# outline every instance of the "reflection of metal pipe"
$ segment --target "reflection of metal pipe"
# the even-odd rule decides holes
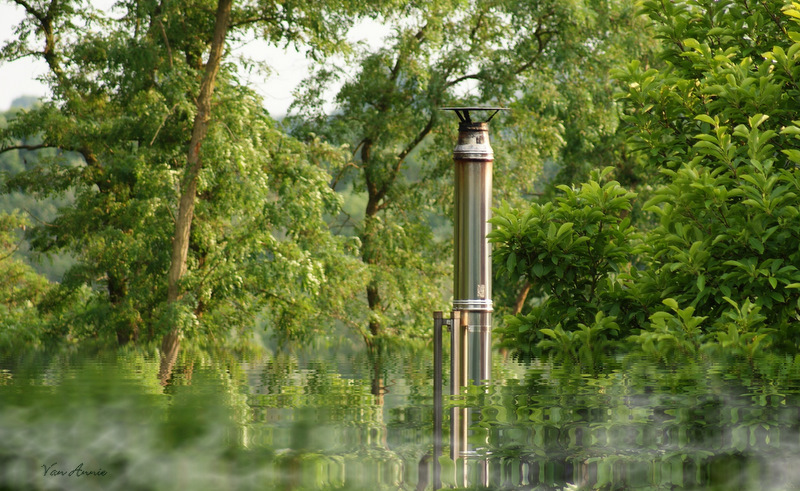
[[[434,393],[434,412],[433,416],[434,426],[433,451],[433,490],[441,489],[440,469],[438,461],[438,457],[442,454],[442,436],[443,404],[442,396],[443,370],[443,359],[442,348],[443,340],[442,329],[445,323],[442,312],[438,311],[434,313],[434,383],[433,391]]]
[[[462,312],[454,309],[451,336],[451,396],[457,396],[461,395],[461,388],[468,384],[466,367],[468,366],[467,345],[467,316]],[[468,430],[469,424],[467,408],[456,405],[450,411],[450,440],[451,444],[450,455],[455,465],[455,482],[462,481],[467,472],[465,456],[468,444]]]

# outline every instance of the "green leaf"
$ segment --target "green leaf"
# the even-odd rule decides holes
[[[788,156],[791,161],[798,163],[800,163],[800,150],[792,149],[785,149],[781,151]]]
[[[558,337],[555,332],[551,329],[547,328],[539,329],[541,333],[554,339],[558,339]]]
[[[799,127],[795,125],[791,125],[793,126],[788,126],[783,128],[780,133],[783,134],[789,135],[793,135],[797,136],[800,135],[800,127]]]
[[[696,118],[694,119],[705,122],[713,126],[718,126],[719,122],[717,117],[713,119],[709,116],[704,114],[701,114],[694,117]]]
[[[510,272],[514,272],[517,262],[517,258],[516,254],[512,252],[508,254],[508,257],[506,263],[506,269]]]
[[[565,222],[560,226],[556,235],[557,238],[561,238],[564,234],[572,230],[573,228],[573,223],[571,222]]]
[[[758,254],[763,254],[764,252],[764,248],[763,244],[760,240],[755,237],[750,237],[749,241],[748,241],[751,246],[752,247],[760,253]]]

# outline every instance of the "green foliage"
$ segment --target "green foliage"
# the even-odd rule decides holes
[[[673,312],[660,311],[650,315],[650,325],[639,334],[630,336],[629,340],[635,344],[639,345],[641,350],[645,353],[664,360],[669,360],[689,356],[693,356],[697,354],[706,335],[700,325],[708,318],[693,316],[695,311],[694,307],[679,308],[678,304],[673,298],[667,298],[662,302]]]
[[[693,2],[643,2],[643,11],[653,22],[658,38],[662,40],[660,57],[666,67],[660,70],[632,61],[626,69],[613,71],[623,89],[620,95],[627,108],[623,119],[629,127],[631,149],[649,155],[645,165],[651,169],[662,167],[675,170],[699,152],[694,147],[695,136],[699,133],[708,134],[710,128],[694,118],[699,115],[719,116],[722,124],[733,128],[748,121],[751,116],[761,113],[771,116],[770,124],[779,128],[791,122],[792,104],[798,94],[793,82],[798,75],[789,18],[780,11],[786,2],[773,0],[754,6],[742,0],[704,1]]]
[[[257,317],[271,331],[286,339],[307,339],[338,317],[348,317],[354,288],[362,286],[359,266],[352,258],[354,244],[327,232],[325,217],[337,211],[341,201],[331,189],[322,162],[333,165],[344,158],[341,151],[315,139],[302,143],[286,135],[272,120],[253,91],[238,84],[235,64],[224,62],[217,81],[208,133],[203,143],[195,211],[180,305],[166,306],[166,280],[179,197],[199,89],[214,22],[214,3],[203,0],[157,5],[138,2],[116,5],[113,16],[77,7],[71,3],[25,4],[27,19],[17,28],[18,38],[4,46],[2,57],[39,56],[48,64],[53,99],[17,113],[0,132],[1,147],[9,152],[21,142],[39,157],[23,170],[16,166],[3,183],[3,193],[20,192],[37,199],[59,198],[57,212],[28,228],[26,236],[35,252],[70,255],[76,259],[55,288],[36,302],[48,320],[47,335],[54,339],[111,339],[120,342],[154,340],[180,325],[187,335],[220,342],[254,325]],[[247,3],[234,9],[231,40],[255,28],[271,41],[315,42],[315,56],[338,49],[341,35],[357,14],[374,13],[379,7],[337,2],[335,6],[317,2],[288,9],[272,4]],[[37,50],[39,40],[45,45],[45,52]]]
[[[581,323],[577,323],[577,329],[573,331],[564,331],[560,323],[553,329],[542,328],[540,332],[547,337],[535,346],[545,352],[552,352],[564,359],[576,361],[592,366],[596,360],[601,360],[604,355],[608,353],[615,344],[608,338],[619,334],[619,325],[614,321],[615,317],[606,317],[603,312],[598,311],[592,324],[588,325]]]
[[[13,256],[20,243],[19,231],[27,226],[26,220],[19,214],[0,213],[0,275],[3,279],[0,289],[0,351],[36,348],[41,343],[40,336],[43,322],[36,311],[35,304],[50,288],[49,282],[20,260]]]
[[[626,120],[631,124],[632,144],[640,151],[648,151],[652,170],[660,167],[663,183],[644,207],[659,218],[658,226],[649,234],[644,252],[651,260],[649,283],[642,288],[693,307],[709,317],[726,319],[735,313],[731,306],[752,305],[775,331],[765,332],[767,340],[784,349],[796,349],[798,292],[790,286],[800,278],[797,268],[800,227],[798,216],[797,172],[790,157],[796,152],[797,87],[799,43],[790,9],[780,13],[783,2],[768,2],[748,12],[741,2],[701,2],[693,8],[676,10],[671,25],[661,25],[660,31],[666,40],[662,55],[671,67],[664,73],[634,69],[637,81],[620,71],[621,81],[629,86],[623,97],[629,105]],[[645,4],[645,10],[655,20],[672,6]],[[711,22],[720,27],[703,33],[701,25]],[[726,338],[737,329],[717,325]]]
[[[0,153],[0,186],[11,177],[37,166],[40,159],[52,159],[57,152],[53,149],[37,149],[42,140],[36,136],[15,140],[12,145],[20,148]],[[49,222],[55,218],[57,209],[72,200],[72,194],[68,191],[64,196],[41,199],[16,191],[0,195],[0,212],[13,213],[23,211],[32,218],[34,222]],[[24,239],[17,250],[16,255],[21,257],[37,271],[52,281],[59,281],[72,261],[69,256],[64,254],[60,255],[51,254],[43,255],[31,250],[28,239]],[[37,98],[21,97],[14,101],[12,108],[0,116],[0,128],[6,128],[9,120],[16,118],[20,111],[36,107],[39,103]],[[79,158],[73,155],[73,160],[77,162]]]
[[[716,343],[707,345],[709,350],[742,356],[748,359],[753,359],[760,351],[770,348],[771,336],[775,329],[768,327],[764,322],[767,317],[759,313],[762,307],[750,302],[747,298],[741,308],[735,301],[725,298],[734,308],[726,311],[723,317],[719,322],[719,328],[714,334],[716,338]]]
[[[577,290],[593,294],[568,297],[554,319],[545,315],[573,281],[561,265],[574,239],[568,238],[575,219],[554,214],[564,200],[539,207],[542,225],[518,234],[495,235],[500,245],[495,254],[499,270],[540,283],[541,312],[509,322],[503,331],[508,343],[527,354],[543,334],[528,334],[520,339],[510,330],[528,323],[563,345],[578,332],[577,325],[563,322],[564,314],[599,311],[615,317],[630,343],[664,360],[676,353],[704,356],[732,354],[751,358],[762,349],[797,351],[798,347],[800,296],[799,283],[800,197],[797,101],[800,54],[799,3],[785,8],[781,1],[763,2],[756,6],[743,1],[730,1],[644,2],[641,9],[652,20],[663,46],[659,56],[665,68],[655,69],[634,61],[614,73],[623,88],[618,97],[624,105],[623,122],[629,150],[640,157],[638,174],[651,182],[642,210],[655,221],[640,220],[610,248],[603,246],[604,255],[623,250],[635,267],[626,271],[614,270],[628,309],[613,310],[601,307],[610,302],[597,287]],[[581,269],[582,282],[594,285],[593,275],[604,270]],[[535,245],[536,257],[519,254],[529,243]],[[580,258],[569,258],[568,265],[582,265]],[[551,327],[561,323],[563,334]],[[609,259],[609,264],[619,265],[620,259]],[[554,350],[553,340],[543,345]]]
[[[336,217],[336,226],[345,222],[361,242],[361,256],[370,277],[365,297],[370,311],[370,335],[381,333],[421,335],[430,329],[429,311],[441,306],[449,288],[448,242],[430,229],[451,215],[452,150],[457,126],[454,120],[442,117],[441,107],[451,105],[494,104],[512,106],[510,115],[498,115],[493,144],[496,153],[495,194],[512,203],[534,190],[534,181],[543,163],[575,148],[590,153],[594,144],[613,132],[617,119],[607,68],[631,52],[639,53],[646,41],[640,18],[628,2],[566,2],[543,0],[516,2],[444,2],[409,3],[384,20],[394,29],[378,49],[356,48],[343,67],[324,63],[300,89],[289,121],[294,135],[321,135],[336,144],[348,145],[353,151],[353,161],[330,169],[336,189],[367,199],[359,213]],[[329,116],[318,102],[330,88],[338,88],[335,112]]]
[[[635,320],[637,313],[630,287],[637,275],[631,264],[632,244],[636,236],[627,214],[631,210],[634,194],[623,189],[618,182],[611,180],[601,184],[610,174],[609,168],[578,188],[560,187],[563,193],[551,203],[533,204],[526,210],[512,209],[505,204],[496,210],[491,222],[496,228],[490,234],[490,241],[495,244],[494,261],[496,274],[525,278],[532,284],[531,294],[543,298],[541,305],[533,308],[535,314],[507,319],[508,325],[501,330],[507,342],[526,354],[556,349],[576,356],[583,346],[587,354],[595,352],[593,340],[599,331],[619,332],[615,319]],[[554,339],[541,341],[541,333]],[[557,326],[554,330],[541,328],[548,326]]]

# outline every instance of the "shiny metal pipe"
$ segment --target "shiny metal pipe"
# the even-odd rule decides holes
[[[488,122],[472,122],[468,118],[459,125],[458,141],[453,153],[455,162],[454,259],[454,292],[453,309],[461,311],[462,325],[465,330],[461,337],[465,340],[464,355],[460,368],[463,372],[459,378],[462,387],[470,383],[481,384],[491,379],[491,313],[493,309],[491,297],[491,251],[487,236],[490,230],[492,181],[493,151],[489,143]]]
[[[491,268],[489,243],[487,238],[491,206],[493,152],[489,143],[488,123],[469,123],[460,124],[458,142],[453,154],[455,163],[454,277],[454,310],[488,312],[492,311],[491,292]]]

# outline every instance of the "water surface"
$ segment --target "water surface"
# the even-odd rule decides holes
[[[187,350],[166,387],[159,382],[157,356],[133,350],[113,354],[5,355],[0,361],[0,489],[219,490],[223,489],[328,490],[430,489],[432,434],[432,356],[429,350],[397,350],[378,356],[362,351],[347,353],[324,349],[300,353],[238,356]],[[477,454],[468,463],[485,462],[491,489],[800,489],[800,361],[785,357],[758,362],[682,362],[665,367],[647,360],[619,361],[588,371],[577,366],[538,360],[525,365],[496,356],[492,385],[473,388],[465,398],[448,404],[471,408],[470,448]],[[447,411],[444,430],[445,456],[441,457],[444,485],[465,485],[453,471],[462,468],[449,460]]]

